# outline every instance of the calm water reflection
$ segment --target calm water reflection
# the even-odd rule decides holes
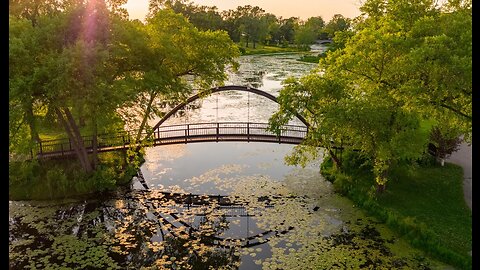
[[[36,268],[101,269],[165,269],[283,269],[318,269],[347,266],[356,269],[380,267],[390,269],[435,269],[441,266],[425,259],[422,253],[413,249],[375,221],[367,218],[347,200],[333,193],[330,183],[323,180],[318,170],[318,162],[304,168],[285,166],[282,157],[292,149],[290,145],[255,143],[202,143],[184,145],[156,147],[147,150],[147,162],[141,167],[148,190],[135,179],[132,184],[132,190],[119,190],[102,198],[76,201],[22,202],[10,202],[10,268],[22,269],[29,265]]]

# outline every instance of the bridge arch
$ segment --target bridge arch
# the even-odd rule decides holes
[[[188,104],[206,95],[210,95],[214,93],[231,90],[241,91],[253,93],[267,98],[277,103],[278,105],[278,101],[276,97],[262,90],[245,86],[228,85],[230,86],[223,86],[210,89],[205,91],[200,92],[190,97],[185,101],[175,107],[162,118],[153,128],[153,130],[158,129],[161,125],[163,123],[174,114],[179,110],[186,106]],[[294,112],[295,116],[304,124],[309,127],[308,122],[298,113]]]
[[[326,43],[331,44],[333,43],[333,40],[329,39],[324,39],[322,40],[316,40],[315,43],[318,44],[328,44]]]

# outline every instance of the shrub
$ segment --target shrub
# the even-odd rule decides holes
[[[441,161],[442,167],[444,164],[444,159],[451,155],[453,152],[457,151],[462,140],[455,132],[449,131],[443,131],[438,127],[434,127],[431,132],[430,137],[431,142],[436,148],[432,151],[437,158]]]
[[[52,198],[60,196],[64,196],[67,190],[68,183],[68,179],[67,176],[62,168],[58,167],[54,167],[47,171],[46,172],[45,181],[46,179],[47,187],[49,187],[43,190],[49,194],[49,198]]]

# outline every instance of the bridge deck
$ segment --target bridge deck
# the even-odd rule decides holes
[[[287,125],[283,127],[279,136],[278,136],[267,129],[268,124],[262,123],[227,122],[225,123],[205,123],[178,125],[158,127],[152,134],[151,141],[153,146],[188,143],[205,142],[225,142],[229,141],[248,142],[263,142],[287,144],[300,144],[305,136],[308,129],[304,126],[299,126]],[[41,142],[32,154],[40,158],[58,157],[74,155],[75,151],[68,139],[60,139]],[[97,141],[98,141],[97,152],[105,152],[126,149],[134,145],[127,134],[122,133],[116,134],[106,134],[98,136]],[[88,153],[93,152],[93,141],[91,137],[83,138]]]

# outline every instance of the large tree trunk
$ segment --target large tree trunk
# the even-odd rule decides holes
[[[329,153],[329,154],[331,157],[337,169],[341,169],[342,163],[341,161],[334,152],[330,149],[328,149]]]
[[[63,125],[72,143],[75,152],[85,172],[89,173],[93,171],[93,169],[88,158],[88,157],[84,143],[77,126],[68,108],[63,108],[66,118],[64,117],[62,112],[59,108],[55,108],[55,110],[59,119]]]
[[[85,171],[88,173],[93,171],[93,169],[89,161],[87,152],[82,137],[73,117],[71,113],[68,108],[64,108],[65,114],[67,116],[68,122],[69,123],[75,137],[76,137],[80,152],[84,159],[86,164]]]
[[[386,185],[387,181],[383,181],[383,183],[378,183],[377,181],[376,185],[377,189],[377,193],[383,193],[386,189]],[[388,170],[384,170],[380,175],[381,179],[387,179],[388,175]]]
[[[75,111],[78,116],[78,126],[83,127],[85,126],[85,118],[83,114],[83,106],[79,106]]]
[[[141,136],[144,130],[147,123],[147,121],[152,110],[152,105],[156,95],[155,93],[151,93],[150,96],[149,102],[148,102],[146,110],[144,115],[140,126],[136,136],[135,143],[136,143],[140,142]]]
[[[36,142],[40,142],[40,138],[38,132],[36,128],[35,117],[34,118],[33,108],[31,102],[26,106],[25,115],[26,116],[25,118],[27,122],[30,129],[31,139]]]
[[[139,152],[141,148],[141,144],[142,134],[147,124],[147,121],[152,110],[152,105],[156,95],[155,93],[150,93],[150,98],[148,102],[146,110],[139,128],[135,138],[134,143],[137,144],[135,148],[134,152],[137,153]],[[129,162],[132,162],[134,158],[135,157],[131,156],[129,158]],[[147,134],[147,138],[149,135],[151,134]]]
[[[379,185],[381,184],[377,184],[377,193],[382,193],[386,190],[386,186],[385,184]]]
[[[66,132],[73,147],[75,153],[77,157],[81,164],[82,168],[84,168],[85,171],[87,166],[85,163],[85,160],[83,159],[81,154],[75,137],[73,133],[61,111],[59,108],[55,108],[55,111],[60,122],[63,125]]]

